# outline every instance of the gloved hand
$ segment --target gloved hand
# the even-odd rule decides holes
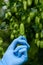
[[[21,36],[19,37],[13,41],[9,47],[8,48],[3,57],[1,61],[2,63],[2,65],[21,65],[28,60],[28,58],[27,51],[30,47],[27,42],[26,38],[23,36]],[[16,45],[21,44],[18,46]]]

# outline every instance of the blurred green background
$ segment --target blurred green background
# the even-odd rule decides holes
[[[43,0],[0,0],[0,57],[1,59],[6,50],[9,45],[13,40],[14,39],[21,35],[25,36],[26,37],[29,44],[30,45],[30,49],[28,53],[29,59],[25,65],[43,65]]]

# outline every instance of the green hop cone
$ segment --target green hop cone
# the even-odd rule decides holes
[[[10,37],[12,39],[14,39],[14,35],[12,33]]]
[[[29,15],[27,18],[27,23],[30,23],[31,21],[31,19]]]
[[[27,8],[27,1],[23,0],[23,5],[25,11]]]
[[[36,33],[36,36],[34,37],[39,38],[39,33]]]
[[[22,22],[20,25],[20,35],[21,35],[25,36],[25,32],[24,25]]]
[[[12,13],[17,12],[17,9],[16,4],[15,2],[11,9]]]
[[[11,17],[11,12],[8,12],[5,14],[5,18],[8,19]]]
[[[41,38],[43,38],[43,29],[40,34]]]
[[[40,40],[37,41],[37,45],[39,48],[40,44]]]
[[[28,7],[29,6],[33,5],[32,4],[32,0],[27,0]]]
[[[37,5],[38,4],[38,0],[34,0],[35,5]]]
[[[40,43],[40,48],[43,48],[43,40],[41,40]]]
[[[41,12],[41,17],[43,20],[43,12]]]
[[[35,23],[38,24],[40,23],[40,17],[36,16],[35,19]]]

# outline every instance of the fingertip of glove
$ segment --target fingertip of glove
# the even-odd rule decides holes
[[[17,38],[22,39],[27,41],[26,37],[24,36],[20,36]]]

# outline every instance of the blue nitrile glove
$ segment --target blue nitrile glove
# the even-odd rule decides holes
[[[19,37],[13,41],[9,47],[8,48],[3,57],[1,61],[2,63],[2,65],[21,65],[28,60],[28,58],[27,51],[30,47],[27,42],[26,38],[23,36],[21,36]],[[17,45],[17,44],[22,44],[18,46]]]

